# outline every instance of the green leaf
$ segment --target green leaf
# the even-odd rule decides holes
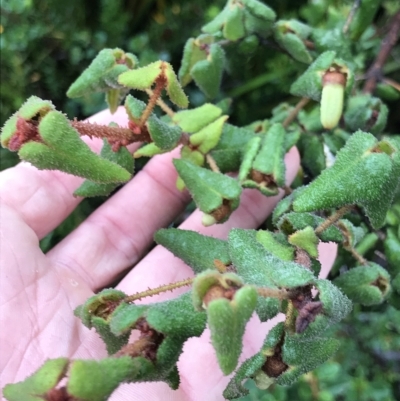
[[[219,118],[222,114],[222,110],[218,107],[210,103],[206,103],[201,106],[190,110],[186,110],[175,113],[172,119],[175,124],[179,125],[181,129],[185,132],[193,134],[201,130]]]
[[[165,73],[167,81],[166,90],[169,97],[172,102],[176,105],[181,108],[187,108],[189,104],[188,99],[182,88],[172,67],[170,63],[163,62],[165,66],[166,64]]]
[[[22,146],[19,152],[19,156],[24,160],[30,162],[40,169],[60,170],[68,173],[88,179],[95,182],[104,183],[126,182],[131,178],[131,174],[126,170],[117,164],[102,158],[91,151],[89,147],[80,138],[78,133],[70,124],[66,117],[61,113],[57,111],[50,111],[41,119],[38,129],[43,142],[29,142]]]
[[[173,162],[179,174],[193,197],[194,201],[201,211],[210,214],[214,212],[223,205],[224,201],[229,203],[229,213],[236,209],[239,203],[239,199],[241,192],[241,188],[239,184],[235,179],[197,166],[185,160],[175,158]]]
[[[319,101],[321,97],[322,89],[322,76],[325,71],[327,71],[334,61],[336,54],[334,51],[328,51],[321,54],[308,68],[303,75],[302,75],[291,85],[290,91],[293,95],[310,98]]]
[[[182,86],[184,87],[192,81],[192,77],[190,74],[192,67],[199,61],[207,59],[207,53],[206,49],[208,45],[212,44],[214,42],[214,38],[212,35],[204,34],[195,39],[193,38],[188,39],[184,47],[183,55],[180,69],[178,73],[178,76]]]
[[[351,131],[362,130],[369,132],[375,135],[379,134],[386,126],[388,114],[388,107],[378,98],[372,97],[368,94],[357,95],[349,98],[344,116],[346,125]]]
[[[379,142],[370,134],[358,131],[348,140],[345,146],[337,155],[335,164],[330,168],[323,171],[321,175],[303,190],[296,198],[293,203],[294,211],[303,212],[319,210],[357,204],[363,207],[374,228],[379,228],[384,222],[386,213],[390,206],[400,175],[400,154],[394,142],[387,140]]]
[[[393,275],[400,273],[400,238],[393,229],[387,229],[387,236],[384,242],[384,246],[385,254],[387,258],[391,272],[393,272]]]
[[[235,399],[248,394],[249,392],[243,385],[243,381],[249,378],[253,378],[257,382],[260,375],[266,376],[262,369],[262,368],[265,363],[268,355],[273,355],[275,347],[281,340],[284,330],[283,322],[278,324],[269,331],[262,347],[261,351],[248,359],[240,366],[224,391],[223,394],[226,399]],[[268,386],[264,386],[263,389],[269,388]]]
[[[129,172],[133,174],[134,170],[134,160],[132,156],[126,147],[122,147],[116,152],[113,151],[110,145],[106,139],[103,139],[103,146],[100,155],[101,157],[119,165]],[[74,196],[92,197],[93,196],[106,196],[110,194],[119,184],[102,184],[96,183],[92,181],[86,180],[78,189],[74,191]]]
[[[371,24],[382,2],[381,0],[363,0],[360,5],[350,26],[349,32],[352,40],[356,41],[360,38],[362,34]]]
[[[199,131],[190,136],[190,143],[196,148],[204,154],[208,153],[210,151],[215,148],[218,143],[222,133],[223,126],[229,116],[222,116],[213,122],[209,124],[203,128]]]
[[[225,23],[223,27],[223,36],[227,39],[231,41],[236,41],[246,36],[245,28],[244,23],[244,15],[243,11],[242,6],[238,4],[232,3],[231,7],[227,9],[226,19]]]
[[[120,336],[128,332],[130,335],[130,332],[138,320],[143,317],[145,313],[149,307],[149,305],[143,305],[129,304],[123,301],[114,311],[111,316],[110,322],[109,326],[112,333],[116,336]]]
[[[294,249],[288,242],[284,243],[277,239],[279,234],[273,233],[269,231],[259,230],[256,235],[257,241],[261,243],[267,251],[271,253],[274,256],[286,261],[294,261]]]
[[[99,361],[87,360],[76,360],[71,363],[69,373],[69,378],[67,386],[67,390],[70,395],[82,401],[105,401],[119,385],[135,377],[143,374],[143,372],[149,369],[148,364],[141,357],[139,361],[138,358],[133,359],[127,356],[118,358],[107,358]]]
[[[213,300],[207,305],[207,319],[211,334],[211,340],[216,352],[219,365],[224,374],[228,374],[232,372],[236,366],[243,347],[242,341],[246,324],[253,312],[257,302],[257,291],[252,287],[248,286],[244,286],[236,292],[232,301],[224,298]]]
[[[333,356],[339,348],[340,344],[339,340],[331,338],[315,338],[299,341],[298,338],[286,335],[282,350],[282,358],[285,363],[289,365],[289,369],[286,371],[276,379],[277,384],[282,385],[291,385],[297,380],[299,376],[314,369],[318,366],[326,361]]]
[[[362,227],[358,227],[356,226],[348,220],[346,219],[341,219],[338,224],[341,230],[345,232],[346,233],[345,238],[345,246],[355,247],[364,237],[366,233],[365,229]]]
[[[285,146],[285,138],[286,134],[285,130],[281,124],[277,123],[272,125],[268,130],[264,138],[262,146],[253,163],[253,168],[271,177],[277,186],[283,186],[285,183],[285,170],[286,170],[284,161],[285,151],[284,144]]]
[[[60,358],[56,359],[47,360],[37,371],[23,381],[13,384],[8,384],[4,387],[3,392],[4,397],[9,401],[43,401],[45,398],[48,391],[56,387],[62,378],[66,375],[69,362],[68,358]]]
[[[50,101],[46,101],[39,98],[35,96],[30,96],[26,101],[20,108],[17,112],[12,115],[6,122],[2,129],[0,137],[2,147],[8,148],[10,140],[18,131],[17,126],[17,121],[18,117],[20,117],[27,121],[38,117],[39,121],[50,111],[55,109],[54,105]]]
[[[324,144],[322,138],[318,135],[312,134],[302,133],[301,137],[299,141],[298,146],[301,156],[301,163],[303,167],[307,172],[311,173],[313,177],[318,176],[326,167],[326,157],[324,148]]]
[[[198,61],[192,68],[190,73],[196,84],[204,93],[207,97],[212,99],[216,97],[219,91],[225,59],[225,54],[222,48],[217,44],[211,44],[209,47],[209,52],[207,58],[204,60]]]
[[[275,38],[282,48],[288,51],[291,56],[296,60],[307,64],[311,64],[312,58],[304,42],[311,32],[311,28],[304,24],[296,20],[281,20],[276,23],[274,33]]]
[[[134,158],[145,157],[151,157],[155,155],[164,153],[168,151],[169,150],[164,150],[159,148],[154,143],[150,143],[145,145],[140,148],[133,154]]]
[[[133,89],[143,90],[150,89],[155,82],[156,82],[157,78],[163,74],[163,68],[164,62],[160,60],[161,61],[156,61],[145,66],[134,70],[127,71],[118,76],[118,81],[120,84]]]
[[[368,306],[382,303],[388,295],[390,291],[390,276],[386,270],[375,263],[370,262],[367,264],[353,268],[342,274],[334,280],[334,284],[338,286],[353,302]]]
[[[222,240],[212,237],[205,236],[193,231],[172,228],[168,229],[162,229],[157,232],[154,237],[155,241],[169,250],[176,256],[181,259],[192,268],[196,274],[209,269],[215,269],[214,261],[219,260],[227,266],[230,264],[230,257],[228,251],[228,246],[227,241]]]
[[[297,231],[289,236],[288,239],[289,243],[293,245],[306,251],[311,257],[316,258],[318,257],[318,248],[319,240],[312,227],[308,226],[303,229]]]
[[[309,226],[315,229],[321,224],[325,221],[325,219],[314,214],[310,213],[301,213],[291,212],[283,215],[280,219],[276,224],[279,229],[287,235],[290,235],[294,233],[298,230],[302,230]],[[341,243],[344,238],[339,228],[333,225],[332,225],[326,229],[322,232],[317,235],[322,241],[327,242],[334,242]]]
[[[312,282],[314,278],[312,272],[293,262],[284,261],[274,256],[265,249],[263,245],[257,241],[256,231],[250,230],[232,229],[229,234],[229,251],[233,265],[238,275],[243,279],[245,283],[268,288],[292,288],[306,285]],[[279,310],[279,300],[272,298],[267,298],[259,297],[256,311],[262,321],[266,321],[276,315]]]
[[[136,56],[130,53],[125,53],[120,49],[117,48],[113,49],[102,49],[89,66],[68,89],[67,96],[71,98],[81,97],[94,92],[102,92],[111,90],[124,88],[118,82],[118,76],[123,73],[128,71],[136,66],[138,62]]]

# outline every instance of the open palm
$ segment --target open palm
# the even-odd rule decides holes
[[[76,177],[54,171],[40,171],[25,162],[0,174],[1,216],[1,258],[0,303],[1,351],[0,355],[1,389],[7,383],[20,381],[35,371],[46,359],[64,356],[72,358],[101,358],[106,356],[105,346],[96,333],[85,328],[72,312],[79,305],[101,288],[108,287],[119,277],[125,276],[117,287],[128,294],[191,277],[191,269],[165,249],[158,246],[144,257],[156,230],[167,226],[184,208],[189,199],[188,195],[175,189],[176,173],[170,159],[178,154],[174,152],[154,157],[141,172],[99,208],[73,232],[46,255],[39,249],[39,240],[53,230],[70,214],[81,200],[71,196],[82,180]],[[209,338],[209,334],[206,330],[200,338],[192,338],[185,344],[184,351],[178,363],[182,384],[176,392],[163,383],[148,383],[122,386],[112,395],[111,400],[151,399],[156,400],[222,400],[222,392],[230,378],[224,377],[218,366]],[[244,191],[240,207],[225,224],[207,228],[201,226],[201,215],[197,210],[180,227],[225,239],[231,227],[256,228],[272,210],[279,197],[266,198],[257,191]],[[254,315],[246,330],[242,360],[257,352],[272,322],[261,324]],[[96,115],[90,120],[104,124],[113,121],[126,126],[125,111],[121,108],[112,117],[107,111]],[[288,184],[292,181],[298,168],[299,158],[296,150],[292,149],[286,157]],[[324,275],[334,257],[334,249],[328,244],[321,253]],[[188,289],[179,289],[173,293],[161,294],[144,302],[153,302],[172,297]],[[90,142],[94,149],[100,146],[100,142]]]

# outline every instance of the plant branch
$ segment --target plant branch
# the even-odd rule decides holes
[[[213,172],[220,173],[220,171],[215,160],[214,159],[210,154],[206,154],[206,158],[207,162],[208,163],[210,167]]]
[[[274,298],[282,300],[287,299],[289,299],[291,294],[286,290],[282,289],[278,289],[263,287],[256,287],[257,293],[261,296],[267,298]]]
[[[366,265],[368,261],[352,247],[351,246],[343,248],[345,249],[349,252],[350,252],[353,257],[362,265]]]
[[[166,79],[164,75],[160,75],[157,79],[155,83],[155,87],[153,91],[148,92],[150,96],[148,103],[140,118],[140,121],[139,126],[142,127],[145,123],[149,117],[158,101],[159,100],[163,89],[165,88],[166,84]]]
[[[383,78],[382,81],[384,83],[391,86],[395,89],[400,92],[400,83],[397,82],[391,79],[387,78]]]
[[[117,127],[113,127],[91,123],[74,120],[70,122],[71,126],[78,131],[81,136],[87,136],[91,138],[95,137],[100,138],[105,138],[111,141],[118,141],[126,143],[126,145],[135,142],[142,142],[149,141],[149,137],[148,133],[136,134],[128,128]]]
[[[156,103],[168,116],[172,118],[175,114],[175,112],[160,98],[159,98]],[[153,91],[150,89],[146,89],[146,93],[151,97],[153,96]]]
[[[348,205],[341,208],[319,225],[315,230],[315,234],[317,234],[317,235],[321,233],[337,221],[347,213],[353,209],[353,205]]]
[[[392,49],[396,43],[398,39],[400,28],[400,11],[398,11],[393,18],[391,23],[390,28],[386,36],[383,40],[381,44],[381,48],[374,62],[369,69],[366,75],[368,78],[364,86],[363,91],[365,93],[372,93],[375,89],[377,83],[382,77],[382,69]]]
[[[299,101],[295,107],[289,114],[282,124],[284,128],[287,128],[293,121],[297,116],[300,111],[310,100],[311,99],[307,98],[304,97]]]
[[[346,34],[355,15],[355,14],[359,7],[361,2],[361,0],[355,0],[350,11],[342,30],[343,33]]]
[[[149,289],[145,291],[128,296],[124,298],[124,302],[128,302],[127,303],[135,301],[146,297],[150,297],[167,291],[171,291],[177,288],[190,285],[194,280],[194,278],[188,278],[188,279],[168,284],[157,287],[153,289]]]

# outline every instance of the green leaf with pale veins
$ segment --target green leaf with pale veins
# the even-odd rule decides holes
[[[125,169],[129,172],[133,174],[134,170],[134,159],[126,147],[122,147],[116,152],[113,151],[110,145],[105,138],[103,141],[103,146],[100,155],[103,158],[115,163],[119,165]],[[100,184],[89,180],[85,180],[78,189],[74,191],[74,196],[92,197],[93,196],[106,196],[110,194],[119,184]]]
[[[23,145],[19,151],[19,155],[22,159],[31,163],[40,169],[59,170],[100,183],[119,183],[128,181],[131,177],[131,173],[117,164],[101,157],[90,150],[89,146],[82,141],[78,133],[70,124],[65,115],[57,111],[50,111],[41,119],[38,130],[43,142],[29,142]]]
[[[171,228],[167,229],[162,229],[157,232],[154,237],[155,241],[169,250],[176,256],[181,259],[192,268],[195,273],[199,273],[205,270],[211,269],[215,269],[214,261],[218,260],[228,266],[230,263],[230,259],[227,241],[219,239],[213,237],[205,236],[193,231]]]
[[[398,185],[400,174],[400,152],[395,142],[388,139],[378,142],[373,135],[359,131],[352,135],[343,148],[338,152],[335,164],[330,168],[323,171],[321,175],[303,190],[296,198],[293,203],[293,209],[297,212],[303,212],[314,211],[332,208],[339,208],[345,205],[358,205],[363,207],[374,228],[378,228],[382,226]]]
[[[186,110],[175,113],[172,119],[174,123],[180,126],[183,131],[192,134],[196,133],[210,124],[220,117],[223,111],[218,107],[210,103],[206,103],[201,106],[190,110]]]

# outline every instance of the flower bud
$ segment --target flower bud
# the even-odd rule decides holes
[[[333,129],[338,123],[341,117],[343,109],[344,94],[346,81],[346,76],[339,72],[327,72],[323,78],[323,86],[321,100],[321,109],[320,113],[321,123],[325,129]]]

